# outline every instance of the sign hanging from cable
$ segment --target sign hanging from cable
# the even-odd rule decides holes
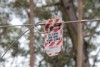
[[[45,31],[49,32],[44,34],[44,40],[45,38],[44,43],[44,47],[46,52],[48,56],[53,56],[58,55],[63,47],[63,22],[61,18],[54,18],[56,19],[51,19],[47,20],[46,25],[43,27],[45,27]]]

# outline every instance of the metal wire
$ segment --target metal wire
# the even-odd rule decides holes
[[[31,29],[29,29],[27,30],[20,35],[16,40],[11,43],[12,44],[8,46],[8,48],[0,58],[0,61],[10,49],[11,47],[15,45],[15,44],[18,40],[19,39],[27,32]],[[0,24],[0,28],[8,27],[21,26],[33,26],[31,28],[35,27],[34,28],[37,29],[35,28],[37,25],[29,24],[25,24],[23,25],[3,25],[1,26]],[[83,22],[89,22],[96,21],[100,21],[100,19],[94,19],[90,20],[82,20],[80,21]],[[75,20],[77,21],[69,21],[63,22],[63,24],[70,23],[74,23],[74,22],[78,23],[80,20]],[[39,23],[38,25],[45,25],[47,23]],[[43,32],[39,32],[38,29],[36,30],[40,33],[43,33],[44,34],[45,33],[46,33],[45,31],[44,33]]]
[[[8,48],[0,58],[0,61],[10,49],[18,40],[19,39],[27,32],[31,29],[29,29],[27,30],[20,35],[16,40],[11,43],[12,44],[8,46]],[[7,27],[20,26],[33,26],[30,28],[34,28],[39,25],[45,25],[47,23],[40,23],[40,22],[36,24],[35,25],[31,24],[17,25],[4,25],[0,26],[0,27],[4,28],[2,27]],[[81,22],[89,22],[96,21],[100,21],[100,19],[94,19],[92,20],[81,20]],[[68,23],[72,23],[77,22],[78,24],[79,20],[75,21],[69,21],[63,22],[63,24]],[[46,33],[45,31],[44,33]],[[38,32],[39,32],[39,31],[38,30]]]
[[[26,24],[22,25],[0,25],[0,28],[6,27],[10,27],[19,26],[32,26],[36,27],[37,25],[29,24]],[[96,21],[100,21],[100,19],[94,19],[90,20],[82,20],[80,21],[83,22],[91,22]],[[75,20],[77,21],[67,21],[63,22],[63,24],[70,23],[74,23],[74,22],[78,23],[80,20]],[[39,21],[38,25],[44,25],[47,23],[40,23]]]
[[[35,27],[33,25],[32,27],[24,32],[14,41],[9,45],[7,50],[5,50],[4,54],[0,57],[0,61],[10,49],[11,47],[15,45],[15,44],[18,40],[19,39],[27,32],[31,29]]]

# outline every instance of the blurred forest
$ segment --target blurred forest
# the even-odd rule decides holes
[[[32,26],[24,26],[16,27],[18,26],[8,27],[1,27],[2,26],[8,25],[12,25],[12,20],[17,19],[19,19],[21,25],[22,24],[32,24],[34,25],[35,23],[43,21],[44,19],[47,20],[51,18],[53,18],[53,16],[61,17],[63,20],[64,21],[74,21],[79,19],[77,19],[78,13],[77,15],[78,0],[33,0],[33,2],[32,4],[32,0],[0,0],[0,62],[0,67],[32,67],[31,64],[35,65],[33,66],[36,67],[76,67],[76,61],[77,51],[76,53],[77,45],[77,25],[76,23],[72,23],[64,24],[64,32],[63,36],[64,40],[63,42],[64,47],[63,49],[58,56],[49,57],[46,53],[45,54],[43,43],[44,45],[44,39],[43,34],[38,33],[35,29],[31,29],[30,28]],[[82,67],[100,67],[97,65],[100,65],[100,40],[99,42],[100,36],[100,21],[92,21],[90,22],[84,22],[83,29],[83,50],[83,63]],[[83,19],[89,19],[87,20],[96,19],[100,19],[100,0],[84,0],[83,4]],[[30,29],[30,31],[31,32],[28,32],[24,35],[17,41],[16,42],[5,55],[2,59],[1,57],[4,53],[9,47],[21,34],[27,30],[28,29]],[[41,31],[43,31],[42,26],[38,26],[37,28]],[[14,21],[13,24],[17,24],[17,21]],[[32,60],[29,59],[34,59]],[[30,63],[31,62],[33,63]]]

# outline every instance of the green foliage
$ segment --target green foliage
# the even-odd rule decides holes
[[[35,10],[35,14],[37,18],[38,16],[40,20],[45,19],[49,19],[51,16],[50,12],[45,8],[37,7]]]
[[[28,0],[24,0],[18,1],[20,0],[15,0],[14,4],[13,2],[13,7],[16,8],[24,7],[27,8],[29,7]]]
[[[99,6],[100,2],[99,0],[86,0],[88,1],[84,1],[84,17],[88,19],[99,18],[100,16],[100,4]]]
[[[67,30],[67,27],[64,27],[64,49],[60,54],[60,55],[52,57],[48,57],[44,51],[42,50],[44,49],[43,44],[43,37],[42,35],[38,33],[34,33],[35,37],[35,44],[36,44],[34,49],[36,50],[34,51],[36,55],[39,54],[41,54],[44,59],[41,62],[45,61],[47,64],[48,62],[51,67],[55,67],[59,66],[60,67],[64,67],[65,65],[73,67],[75,67],[75,64],[74,51],[70,51],[74,48],[72,48],[72,44],[69,37]],[[0,28],[0,32],[1,34],[3,30],[5,32],[1,35],[0,36],[0,46],[5,49],[7,49],[10,44],[22,33],[22,30],[18,28],[13,27],[11,28]],[[100,31],[97,31],[97,29],[100,25],[100,23],[96,23],[95,25],[91,22],[89,23],[85,23],[84,26],[84,34],[85,32],[84,39],[86,39],[87,40],[89,44],[88,47],[88,51],[89,53],[96,49],[95,43],[93,43],[92,39],[96,37],[96,36],[100,34]],[[91,19],[100,18],[100,0],[88,0],[84,1],[84,19]],[[9,7],[12,8],[11,12],[15,14],[15,16],[19,15],[21,15],[17,17],[23,19],[27,19],[29,18],[28,15],[27,11],[29,10],[29,5],[28,0],[16,0],[11,3],[10,4],[14,7]],[[53,12],[52,12],[48,10],[48,6],[46,7],[37,7],[36,5],[35,9],[34,14],[35,12],[35,17],[39,19],[40,20],[44,19],[48,19],[51,18],[52,14],[53,13],[59,11],[63,17],[62,19],[65,19],[66,18],[66,14],[61,11],[63,9],[60,5],[55,7],[57,8],[57,11],[53,5],[53,9],[54,8]],[[15,57],[20,55],[21,56],[26,56],[30,53],[29,52],[28,50],[23,50],[25,49],[20,48],[20,44],[18,40],[14,45],[15,46],[11,47],[12,52],[11,53],[12,56]],[[5,24],[9,25],[9,21],[8,21],[10,17],[9,18],[9,14],[7,14],[6,17],[7,22],[6,23],[2,22],[0,22],[1,25]],[[50,4],[55,3],[54,0],[46,0],[46,4]],[[2,17],[2,12],[1,14],[0,21],[3,21],[4,17]],[[40,63],[40,67],[41,65],[46,66],[45,64]],[[26,38],[28,42],[28,35],[26,35]],[[26,14],[23,13],[25,12]],[[11,16],[13,17],[12,14]],[[60,6],[60,9],[59,7],[59,6]],[[4,14],[6,14],[5,12]],[[42,30],[41,28],[40,30]],[[25,17],[26,16],[28,17]],[[24,18],[21,18],[22,17]]]

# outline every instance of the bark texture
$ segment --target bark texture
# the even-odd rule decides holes
[[[73,0],[61,0],[62,6],[63,7],[67,17],[69,18],[69,20],[73,21],[78,20],[77,15],[76,17],[76,12],[75,7],[73,3]],[[67,26],[68,32],[71,38],[73,44],[73,48],[75,52],[75,61],[77,62],[76,58],[77,60],[77,40],[78,32],[77,23],[71,23],[67,24]],[[82,47],[83,53],[83,60],[82,67],[90,67],[88,55],[87,49],[88,43],[83,39],[84,40],[83,43],[83,49]],[[77,66],[77,63],[76,64]]]
[[[78,34],[77,39],[78,37],[77,42],[77,67],[82,67],[83,59],[83,49],[82,51],[83,45],[83,31],[82,26],[83,28],[83,23],[81,23],[82,18],[83,14],[83,0],[78,0],[78,11],[77,9],[79,23],[77,23],[77,28],[78,26],[77,31],[78,29],[77,33],[78,32],[77,36]]]
[[[34,45],[33,47],[34,41],[33,43],[34,39],[34,35],[33,37],[34,33],[33,32],[34,28],[33,30],[32,26],[29,26],[30,32],[29,38],[30,40],[29,44],[30,52],[30,67],[34,67]],[[29,24],[32,24],[34,15],[33,11],[34,13],[34,5],[33,0],[30,0],[29,3],[30,12],[29,13]]]

